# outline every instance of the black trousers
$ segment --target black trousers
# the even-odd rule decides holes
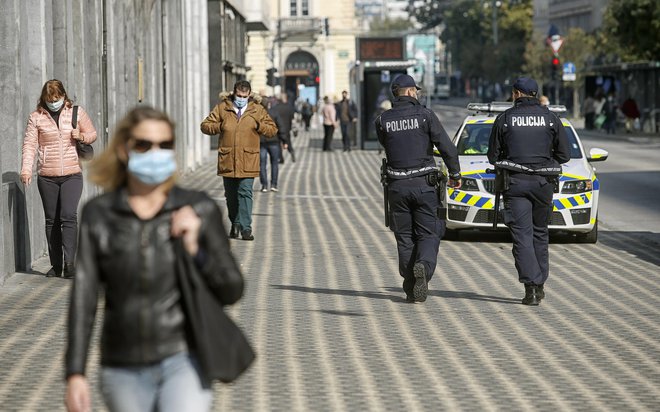
[[[512,251],[520,283],[539,285],[544,284],[548,277],[549,271],[548,244],[549,240],[548,224],[552,211],[553,186],[544,176],[519,175],[511,175],[510,188],[504,194],[504,222],[510,229],[513,240]]]
[[[436,265],[440,241],[445,231],[445,222],[437,217],[438,199],[434,187],[428,185],[424,176],[410,179],[389,181],[388,190],[391,219],[391,228],[394,232],[397,244],[399,263],[399,273],[404,279],[403,287],[406,292],[411,291],[415,281],[413,273],[413,267],[415,263],[420,262],[427,268],[427,281],[432,278]]]
[[[46,231],[50,262],[53,267],[62,268],[64,263],[74,263],[77,247],[77,209],[83,189],[83,181],[82,172],[68,176],[52,177],[38,176],[37,183],[45,215]]]
[[[323,147],[323,151],[328,151],[332,150],[332,142],[334,131],[334,125],[324,125],[324,134]]]

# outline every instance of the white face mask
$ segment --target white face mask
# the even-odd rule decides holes
[[[54,102],[46,102],[46,105],[50,111],[56,112],[60,110],[64,103],[64,98],[61,99]]]

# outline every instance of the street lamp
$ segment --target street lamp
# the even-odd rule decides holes
[[[492,16],[493,36],[493,40],[494,46],[498,46],[498,32],[497,15],[497,11],[500,6],[501,8],[502,2],[499,0],[492,0],[492,6],[487,2],[483,4],[484,8],[492,7]]]

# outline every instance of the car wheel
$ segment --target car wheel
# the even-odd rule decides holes
[[[576,238],[579,243],[597,243],[598,237],[598,220],[596,220],[596,221],[593,228],[590,232],[577,234]]]
[[[442,239],[445,240],[454,241],[458,240],[459,236],[459,232],[456,230],[451,229],[447,229],[446,228],[445,233]]]

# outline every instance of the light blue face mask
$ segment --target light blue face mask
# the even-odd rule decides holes
[[[64,104],[64,100],[63,98],[54,102],[46,102],[46,105],[50,111],[55,112],[59,111],[63,105]]]
[[[128,168],[128,172],[144,184],[151,185],[157,185],[164,182],[173,175],[177,167],[174,154],[174,150],[167,150],[162,149],[158,150],[152,150],[142,153],[131,151],[129,153]]]
[[[248,102],[248,97],[240,97],[236,96],[234,99],[234,103],[236,106],[236,107],[240,109],[246,106]]]

